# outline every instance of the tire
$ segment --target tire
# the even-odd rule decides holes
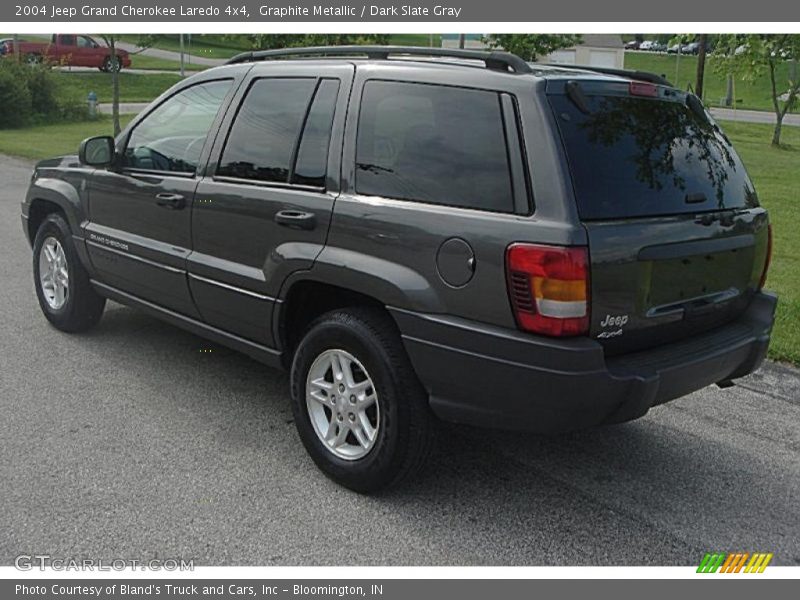
[[[42,63],[43,59],[41,55],[36,53],[29,53],[26,57],[27,64],[32,65],[38,65]]]
[[[434,437],[435,420],[429,408],[427,394],[418,379],[405,352],[395,325],[388,315],[379,309],[365,308],[349,308],[330,312],[320,317],[309,326],[294,355],[291,371],[291,395],[296,427],[306,449],[320,470],[334,481],[359,493],[370,493],[398,483],[414,474],[424,463],[430,451]],[[353,359],[349,366],[352,381],[359,380],[353,388],[348,384],[343,397],[329,398],[343,390],[335,384],[332,362],[336,356]],[[343,426],[352,428],[338,448],[323,439],[326,432],[326,420],[332,422],[341,416]],[[355,400],[350,392],[364,385],[365,403],[374,402],[359,413],[347,413],[361,409],[361,395]],[[361,424],[366,417],[374,429],[371,443]],[[321,385],[328,385],[328,379],[333,383],[327,402]],[[311,384],[316,377],[327,368],[321,384]],[[342,433],[339,425],[333,433]],[[361,430],[360,439],[354,434]]]
[[[122,67],[122,63],[118,56],[114,61],[111,56],[105,57],[105,59],[101,68],[102,71],[112,73],[110,72],[114,72],[121,71]]]
[[[35,288],[40,307],[46,318],[57,328],[66,332],[78,332],[87,330],[96,325],[102,316],[106,300],[96,293],[90,284],[89,277],[77,254],[69,227],[63,216],[55,212],[47,216],[39,228],[35,237],[33,248],[33,268]],[[46,257],[55,251],[57,255],[59,247],[62,256],[55,264]],[[61,265],[66,269],[67,278],[54,265]],[[59,282],[57,287],[51,283],[57,277]],[[46,287],[42,275],[50,282]],[[58,276],[52,274],[56,270],[60,272]],[[57,294],[57,290],[63,290],[62,294]]]

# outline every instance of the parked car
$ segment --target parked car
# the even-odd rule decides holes
[[[8,37],[10,38],[0,38],[0,56],[5,55],[8,51],[10,47],[13,48],[14,38]]]
[[[640,47],[640,42],[636,40],[631,40],[627,42],[626,42],[624,46],[625,50],[638,50]]]
[[[682,46],[681,52],[684,54],[695,55],[699,53],[700,44],[697,42],[692,42]]]
[[[645,40],[639,45],[639,49],[644,51],[648,51],[652,50],[653,46],[656,42],[655,42],[651,40]]]
[[[671,54],[683,53],[683,44],[677,43],[676,44],[670,45],[667,50],[668,53]]]
[[[656,52],[666,52],[667,50],[667,44],[659,42],[654,42],[651,46],[651,51]]]
[[[769,342],[777,298],[763,289],[771,249],[770,221],[734,148],[697,98],[648,73],[588,67],[531,65],[508,53],[424,48],[335,47],[251,52],[179,82],[138,115],[116,139],[102,136],[85,139],[77,154],[38,162],[22,207],[22,224],[33,250],[33,279],[42,314],[58,329],[75,333],[98,325],[107,299],[121,302],[289,372],[291,402],[300,439],[319,468],[335,481],[360,492],[369,492],[407,477],[422,463],[436,435],[436,420],[547,433],[637,419],[653,407],[711,384],[725,387],[760,366]]]
[[[91,67],[109,72],[129,67],[131,63],[129,53],[124,50],[116,49],[116,60],[111,55],[110,48],[100,44],[90,37],[85,35],[65,34],[54,34],[49,42],[19,41],[19,54],[30,63],[49,62],[69,66]],[[15,53],[13,40],[7,40],[5,45],[7,54]]]

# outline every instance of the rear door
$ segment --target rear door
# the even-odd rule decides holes
[[[257,65],[242,86],[218,137],[207,172],[198,187],[192,213],[192,252],[188,261],[190,291],[205,322],[253,340],[273,346],[271,322],[272,308],[284,279],[293,271],[310,268],[325,243],[334,200],[338,196],[341,149],[341,132],[354,70],[353,65],[284,65],[272,63],[265,66]]]
[[[601,340],[612,353],[655,345],[723,324],[741,314],[757,289],[766,257],[768,241],[768,220],[739,157],[724,134],[699,106],[680,91],[643,83],[581,81],[548,85],[549,100],[562,138],[572,179],[578,212],[588,234],[591,263],[591,335]]]

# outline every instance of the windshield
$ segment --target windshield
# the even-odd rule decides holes
[[[710,120],[690,110],[684,103],[619,95],[586,95],[583,111],[565,95],[553,95],[549,98],[561,134],[571,172],[580,216],[587,220],[663,215],[757,206],[757,198],[742,163],[728,140]]]

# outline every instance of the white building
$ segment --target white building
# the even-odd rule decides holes
[[[620,36],[615,34],[583,34],[582,43],[574,47],[558,50],[544,57],[540,57],[536,62],[577,65],[583,65],[612,68],[624,69],[624,45]]]
[[[617,68],[624,68],[624,46],[620,35],[612,34],[584,34],[580,45],[558,50],[546,56],[538,57],[537,62]],[[465,38],[465,48],[472,49],[485,49],[481,34],[467,34]],[[459,36],[455,34],[444,34],[442,38],[442,47],[449,48],[457,48],[459,44]]]

